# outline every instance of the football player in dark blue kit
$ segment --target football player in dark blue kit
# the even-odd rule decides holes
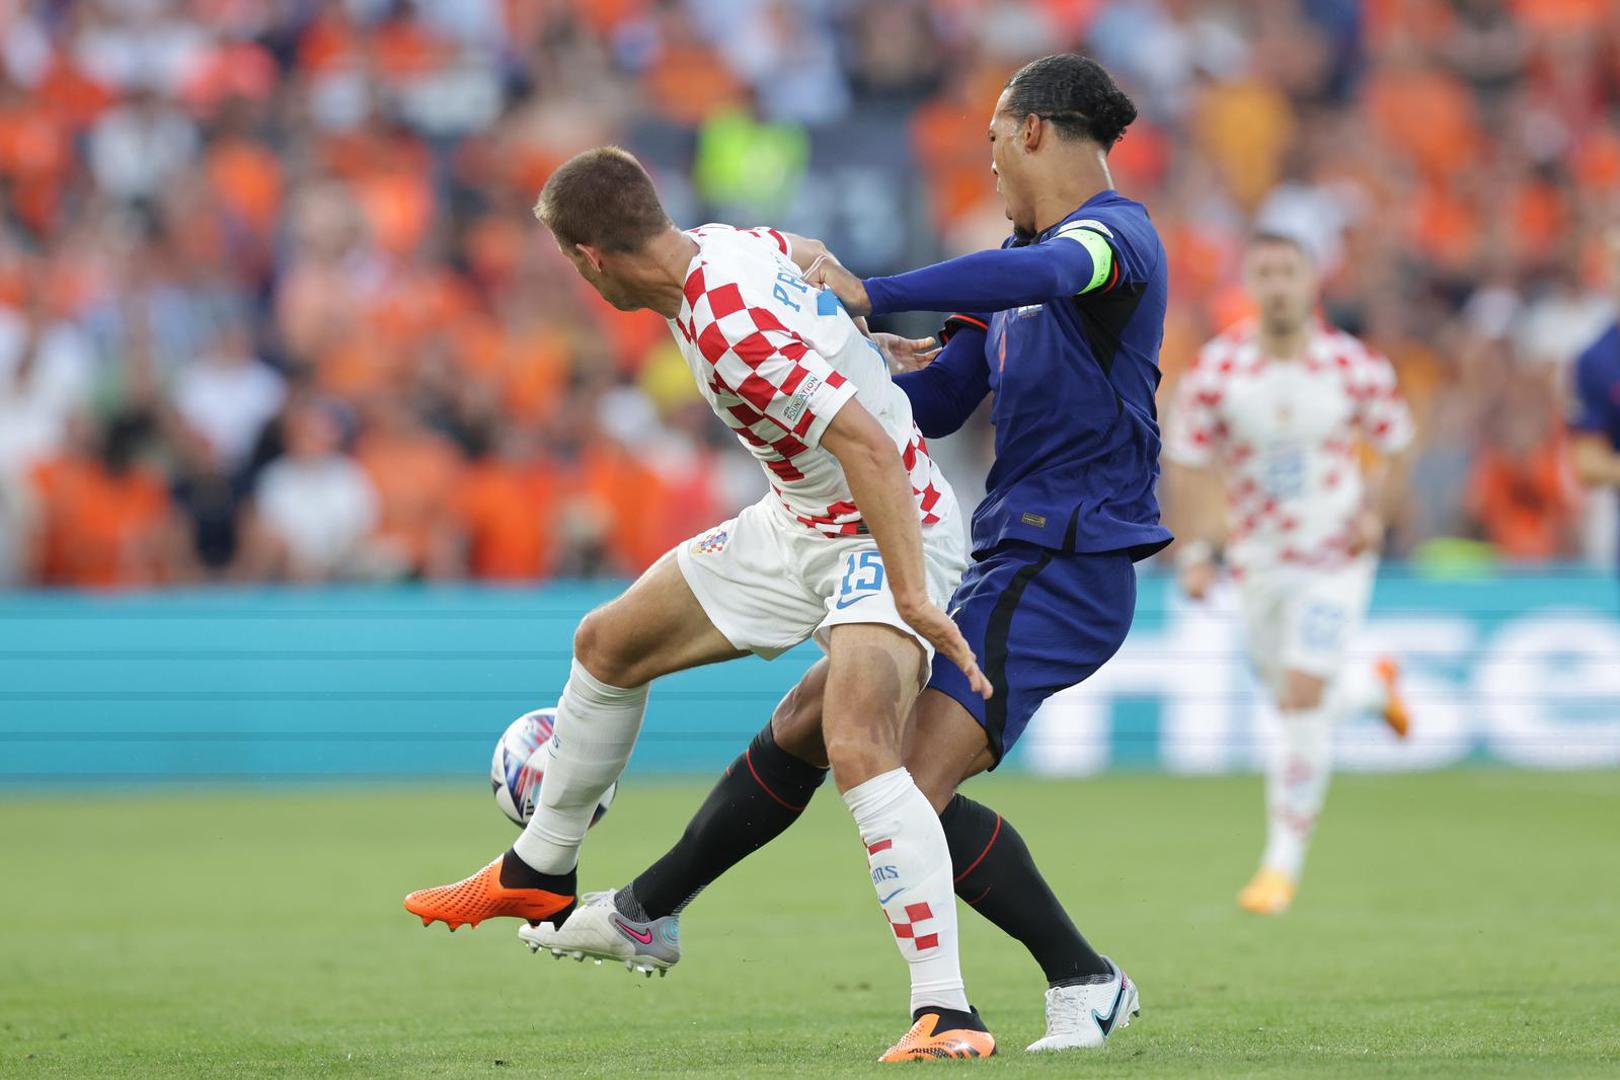
[[[972,529],[973,559],[949,607],[995,689],[989,701],[978,698],[956,666],[937,659],[906,734],[905,765],[939,811],[949,844],[958,896],[1028,948],[1047,976],[1047,1033],[1030,1050],[1096,1047],[1138,1011],[1136,985],[1083,939],[1039,873],[1021,836],[995,812],[955,792],[961,780],[998,765],[1047,696],[1089,678],[1120,648],[1132,621],[1136,590],[1134,563],[1170,543],[1155,498],[1160,442],[1154,399],[1167,294],[1164,250],[1143,206],[1113,191],[1106,155],[1136,114],[1133,104],[1094,60],[1063,53],[1029,63],[1007,83],[989,125],[993,172],[1015,232],[1003,246],[892,277],[859,280],[811,241],[793,237],[794,260],[857,315],[913,310],[950,313],[937,357],[908,342],[888,342],[891,353],[918,362],[918,370],[898,376],[926,437],[954,433],[990,395],[996,455]],[[673,849],[611,898],[611,920],[577,914],[548,936],[554,949],[638,963],[643,937],[663,940],[657,967],[675,963],[673,919],[702,888],[795,821],[824,775],[819,719],[825,660],[812,668],[714,790]],[[948,1056],[951,1029],[983,1027],[976,1014],[916,1017],[920,1056]]]
[[[1582,483],[1592,488],[1620,487],[1620,324],[1612,324],[1578,356],[1574,366],[1573,411],[1569,422],[1574,470]],[[1610,225],[1604,237],[1612,290],[1620,297],[1620,221]]]

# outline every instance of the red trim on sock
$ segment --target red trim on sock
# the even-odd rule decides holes
[[[883,839],[867,846],[868,855],[872,855],[892,848],[892,839]]]
[[[762,790],[781,806],[793,812],[798,813],[803,812],[806,808],[805,804],[796,806],[777,795],[762,779],[752,763],[751,758],[751,748],[745,751],[745,760],[748,765],[751,774]]]
[[[991,837],[977,858],[960,874],[953,879],[953,884],[960,882],[978,866],[989,853],[999,835],[1002,820],[998,814]]]
[[[970,906],[976,906],[986,897],[994,886],[987,886],[978,896],[973,899],[964,901]]]

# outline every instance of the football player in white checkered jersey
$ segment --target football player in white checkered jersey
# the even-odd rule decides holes
[[[704,397],[765,469],[772,491],[732,520],[675,548],[617,599],[586,616],[575,633],[572,671],[564,689],[533,816],[513,848],[464,881],[411,893],[404,905],[426,923],[469,924],[501,916],[559,925],[576,907],[578,853],[600,798],[621,773],[640,730],[651,680],[666,674],[753,653],[769,659],[814,636],[830,663],[822,728],[832,772],[874,864],[871,879],[889,923],[912,931],[895,937],[911,972],[911,1012],[932,1011],[947,1056],[987,1056],[995,1045],[966,998],[959,964],[951,857],[938,815],[902,764],[902,730],[937,648],[967,672],[975,690],[988,698],[991,689],[961,633],[943,610],[966,567],[965,536],[954,496],[913,424],[910,400],[890,379],[887,359],[830,294],[805,284],[784,233],[713,225],[682,232],[669,222],[646,170],[628,153],[612,147],[583,152],[559,168],[546,183],[534,212],[587,282],[619,310],[653,309],[666,317]]]
[[[1180,547],[1177,564],[1184,591],[1202,601],[1217,579],[1216,553],[1224,532],[1225,564],[1238,587],[1248,654],[1281,719],[1281,745],[1268,748],[1266,768],[1267,839],[1259,870],[1237,899],[1244,910],[1280,915],[1293,902],[1309,839],[1324,802],[1332,770],[1331,736],[1337,720],[1362,710],[1378,710],[1399,737],[1409,726],[1393,659],[1356,656],[1351,650],[1367,608],[1385,528],[1394,462],[1412,439],[1412,423],[1388,361],[1317,317],[1318,279],[1311,257],[1299,240],[1265,231],[1252,236],[1243,259],[1244,283],[1259,313],[1208,343],[1179,385],[1167,421],[1165,451]]]

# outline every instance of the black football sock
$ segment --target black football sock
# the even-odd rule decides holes
[[[963,1029],[981,1031],[989,1031],[976,1008],[970,1006],[968,1010],[957,1010],[931,1005],[920,1007],[913,1011],[912,1018],[914,1022],[926,1014],[934,1014],[940,1017],[940,1022],[936,1027],[935,1031],[958,1030]]]
[[[500,885],[507,888],[527,888],[538,889],[564,896],[575,896],[577,892],[577,870],[572,869],[562,874],[550,874],[536,870],[527,863],[511,848],[503,854],[499,878]],[[577,904],[572,903],[547,920],[559,926],[574,910]]]
[[[644,921],[680,912],[699,892],[738,862],[785,831],[798,818],[829,771],[800,760],[779,747],[768,724],[730,766],[689,823],[682,837],[670,850],[615,896],[617,909],[628,918]]]
[[[1026,946],[1052,986],[1084,982],[1111,969],[1083,938],[1040,873],[1021,835],[994,811],[959,794],[949,802],[940,816],[952,858],[956,894],[1000,929]]]

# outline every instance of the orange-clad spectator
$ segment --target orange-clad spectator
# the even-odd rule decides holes
[[[984,101],[994,99],[1011,73],[998,65],[958,72],[950,71],[944,92],[920,106],[911,122],[912,148],[920,163],[922,175],[929,189],[936,227],[943,229],[972,209],[993,188],[994,179],[989,172],[989,155],[985,137]]]
[[[136,460],[150,426],[143,417],[121,417],[111,422],[101,436],[97,453],[69,452],[35,467],[33,477],[39,517],[38,545],[34,556],[38,579],[44,584],[96,588],[141,587],[160,583],[167,577],[165,562],[170,524],[169,498],[162,474]]]
[[[1568,546],[1580,504],[1580,495],[1568,463],[1566,442],[1555,416],[1549,388],[1543,375],[1516,373],[1506,378],[1498,405],[1487,421],[1487,436],[1475,456],[1469,479],[1469,508],[1487,538],[1506,560],[1522,562],[1539,562],[1557,558]]]
[[[81,69],[66,49],[56,48],[53,53],[41,82],[31,88],[31,96],[41,107],[53,112],[63,121],[76,129],[88,128],[117,97],[111,89],[94,80]]]
[[[1284,155],[1293,136],[1294,119],[1287,101],[1274,87],[1255,79],[1210,86],[1197,108],[1194,129],[1204,154],[1215,164],[1236,199],[1247,209],[1255,206],[1277,180]]]
[[[363,431],[356,445],[356,458],[367,473],[378,496],[377,544],[409,575],[433,578],[451,576],[455,572],[455,493],[463,463],[455,445],[423,424],[402,396],[386,392],[369,400],[363,419]]]
[[[214,142],[208,149],[205,160],[207,176],[222,204],[263,237],[273,230],[281,207],[282,195],[282,170],[277,156],[262,142],[250,138],[236,137]]]
[[[7,184],[10,199],[17,213],[35,230],[45,230],[55,219],[66,174],[72,164],[72,150],[69,131],[54,110],[43,108],[0,71],[0,176]]]
[[[1372,71],[1365,94],[1366,107],[1378,133],[1406,156],[1433,180],[1454,176],[1476,163],[1481,151],[1481,137],[1476,114],[1476,104],[1465,85],[1455,76],[1416,57],[1400,55],[1385,67]]]
[[[529,581],[550,575],[554,567],[559,508],[556,471],[539,456],[532,435],[516,427],[498,434],[496,452],[477,459],[467,467],[455,493],[467,572],[474,578],[501,581]]]
[[[660,17],[660,27],[664,36],[657,58],[644,77],[648,103],[670,121],[695,128],[710,115],[739,105],[743,98],[743,86],[714,49],[697,35],[679,7],[669,7]]]

